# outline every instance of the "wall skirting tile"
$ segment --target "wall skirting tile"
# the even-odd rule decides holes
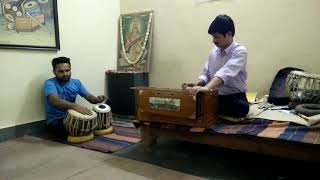
[[[25,124],[2,129],[0,129],[0,142],[19,137],[29,134],[37,134],[45,131],[45,120],[43,120],[39,121]]]

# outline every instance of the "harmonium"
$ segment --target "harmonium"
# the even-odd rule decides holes
[[[170,124],[191,126],[196,127],[207,128],[211,126],[218,117],[217,113],[218,105],[218,95],[217,91],[203,92],[198,93],[196,97],[190,95],[189,91],[182,89],[172,89],[149,87],[133,87],[130,89],[134,89],[135,93],[136,115],[136,120],[144,122],[151,122],[166,123]]]

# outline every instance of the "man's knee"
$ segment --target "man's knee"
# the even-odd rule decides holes
[[[249,104],[247,103],[239,103],[241,104],[237,104],[234,108],[233,113],[234,111],[234,117],[244,117],[248,114],[249,110]]]
[[[65,128],[63,124],[64,123],[56,122],[58,121],[54,122],[53,122],[49,124],[47,124],[46,129],[52,134],[58,137],[59,138],[65,139],[67,138],[69,134],[67,130]]]
[[[248,102],[242,101],[240,101],[236,103],[229,104],[229,106],[226,106],[219,108],[221,114],[224,115],[233,117],[237,118],[244,117],[248,114],[249,110],[249,106]]]

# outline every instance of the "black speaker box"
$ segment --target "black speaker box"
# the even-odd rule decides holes
[[[107,87],[107,91],[109,99],[107,103],[110,105],[112,113],[115,115],[122,116],[134,116],[135,114],[135,103],[134,90],[130,89],[131,87],[138,86],[149,86],[149,80],[148,73],[144,72],[125,72],[111,71],[107,71],[106,73]]]

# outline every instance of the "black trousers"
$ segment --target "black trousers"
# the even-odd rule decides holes
[[[246,93],[236,93],[238,94],[224,95],[219,95],[219,105],[218,112],[219,114],[236,118],[244,117],[248,114],[249,110],[249,104],[246,95]]]
[[[64,120],[62,117],[61,119],[57,119],[50,123],[46,126],[48,131],[52,134],[56,136],[57,138],[62,139],[67,139],[67,138],[69,134],[67,130],[65,128],[63,124],[63,120]]]

